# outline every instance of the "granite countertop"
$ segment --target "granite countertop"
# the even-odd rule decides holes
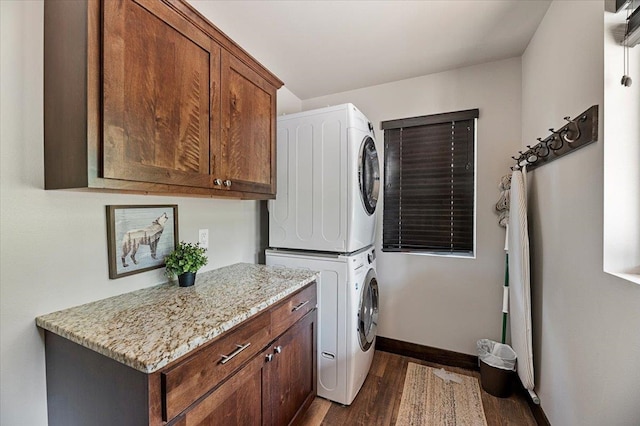
[[[183,288],[174,283],[168,283],[120,295],[37,317],[36,325],[145,373],[152,373],[196,348],[210,341],[239,323],[274,304],[318,278],[316,272],[241,263],[198,274],[195,286]]]

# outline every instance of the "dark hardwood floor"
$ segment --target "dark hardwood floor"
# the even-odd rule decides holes
[[[346,407],[321,398],[316,398],[303,418],[300,424],[307,426],[325,425],[329,426],[376,425],[395,425],[400,403],[408,363],[412,362],[438,368],[443,367],[448,371],[475,377],[480,380],[479,372],[454,367],[444,366],[412,358],[380,351],[376,351],[370,372],[362,388],[353,403]],[[508,398],[497,398],[487,393],[481,389],[483,406],[488,426],[501,425],[536,426],[536,422],[523,395],[515,392]]]

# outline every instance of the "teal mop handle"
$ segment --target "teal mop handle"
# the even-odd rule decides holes
[[[502,331],[502,343],[505,344],[506,342],[506,334],[507,318],[508,314],[505,312],[503,312]],[[509,263],[508,257],[508,253],[506,253],[505,256],[505,276],[504,287],[508,288],[509,284],[509,274],[508,261]]]

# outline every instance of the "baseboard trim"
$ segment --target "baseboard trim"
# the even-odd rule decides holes
[[[526,397],[531,411],[538,426],[552,426],[545,414],[541,406],[534,403],[531,399],[527,393]]]
[[[439,364],[479,371],[478,358],[477,356],[422,345],[379,336],[376,336],[376,349],[382,351],[410,357]]]
[[[541,406],[534,403],[528,392],[524,387],[518,376],[516,375],[517,380],[515,380],[516,384],[517,390],[523,397],[526,401],[538,426],[552,426],[545,414]]]
[[[376,350],[397,354],[439,364],[471,370],[479,371],[478,357],[476,356],[457,352],[398,340],[380,336],[376,336]],[[534,403],[519,379],[516,380],[517,391],[522,393],[529,406],[535,420],[538,426],[551,426],[549,421],[541,406]]]

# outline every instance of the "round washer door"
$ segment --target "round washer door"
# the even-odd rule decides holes
[[[380,178],[378,156],[373,139],[368,135],[361,144],[359,159],[359,183],[362,201],[365,209],[368,215],[372,215],[375,211],[379,193]]]
[[[360,298],[358,312],[358,330],[359,344],[363,351],[367,351],[372,345],[376,335],[378,316],[378,286],[376,276],[374,269],[370,269],[367,274],[365,279]]]

